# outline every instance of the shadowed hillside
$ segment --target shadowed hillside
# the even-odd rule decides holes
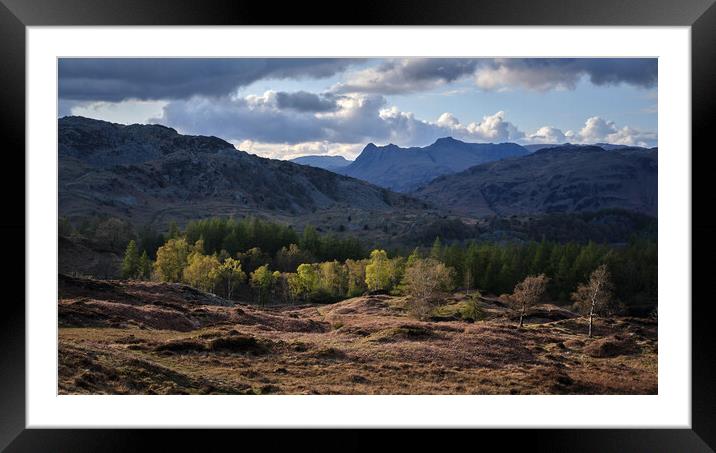
[[[512,158],[475,166],[460,173],[439,177],[412,194],[437,206],[449,207],[451,212],[474,217],[493,215],[503,216],[517,214],[586,212],[615,208],[656,216],[658,203],[657,150],[640,148],[618,148],[608,151],[596,146],[563,145],[558,147],[542,149],[524,157]]]
[[[317,168],[288,162],[261,158],[235,149],[231,144],[215,137],[184,136],[169,128],[157,125],[136,125],[126,126],[79,117],[67,117],[59,119],[59,208],[63,217],[74,219],[100,214],[130,219],[136,224],[153,223],[164,225],[170,220],[182,221],[214,215],[264,215],[275,218],[309,216],[318,211],[353,209],[367,213],[419,208],[423,205],[409,198],[358,180]]]

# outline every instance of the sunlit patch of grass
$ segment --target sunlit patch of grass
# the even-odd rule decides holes
[[[442,319],[449,320],[460,320],[472,322],[485,319],[485,313],[474,300],[467,299],[469,300],[462,300],[457,302],[439,306],[434,309],[432,313],[432,318],[438,320]]]

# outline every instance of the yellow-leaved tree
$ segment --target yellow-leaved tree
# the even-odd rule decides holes
[[[183,271],[187,264],[187,260],[190,250],[189,246],[185,239],[181,238],[170,239],[157,250],[157,257],[154,266],[155,274],[160,281],[175,282],[180,282],[183,277]]]

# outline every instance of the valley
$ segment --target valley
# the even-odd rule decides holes
[[[657,394],[657,149],[607,145],[522,146],[514,143],[468,143],[446,136],[423,148],[367,145],[355,161],[309,155],[291,162],[250,155],[218,137],[185,135],[161,125],[124,125],[73,116],[59,119],[59,394]],[[591,336],[582,303],[601,268],[606,282]],[[519,312],[520,288],[535,277],[544,283]]]

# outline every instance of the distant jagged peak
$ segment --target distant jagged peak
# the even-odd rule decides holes
[[[458,144],[462,144],[466,143],[462,141],[454,138],[455,137],[449,136],[445,137],[437,138],[433,145],[443,145]]]
[[[390,143],[386,145],[377,145],[371,142],[367,144],[355,160],[358,161],[367,157],[373,158],[403,151],[411,148],[402,148],[397,145]]]

